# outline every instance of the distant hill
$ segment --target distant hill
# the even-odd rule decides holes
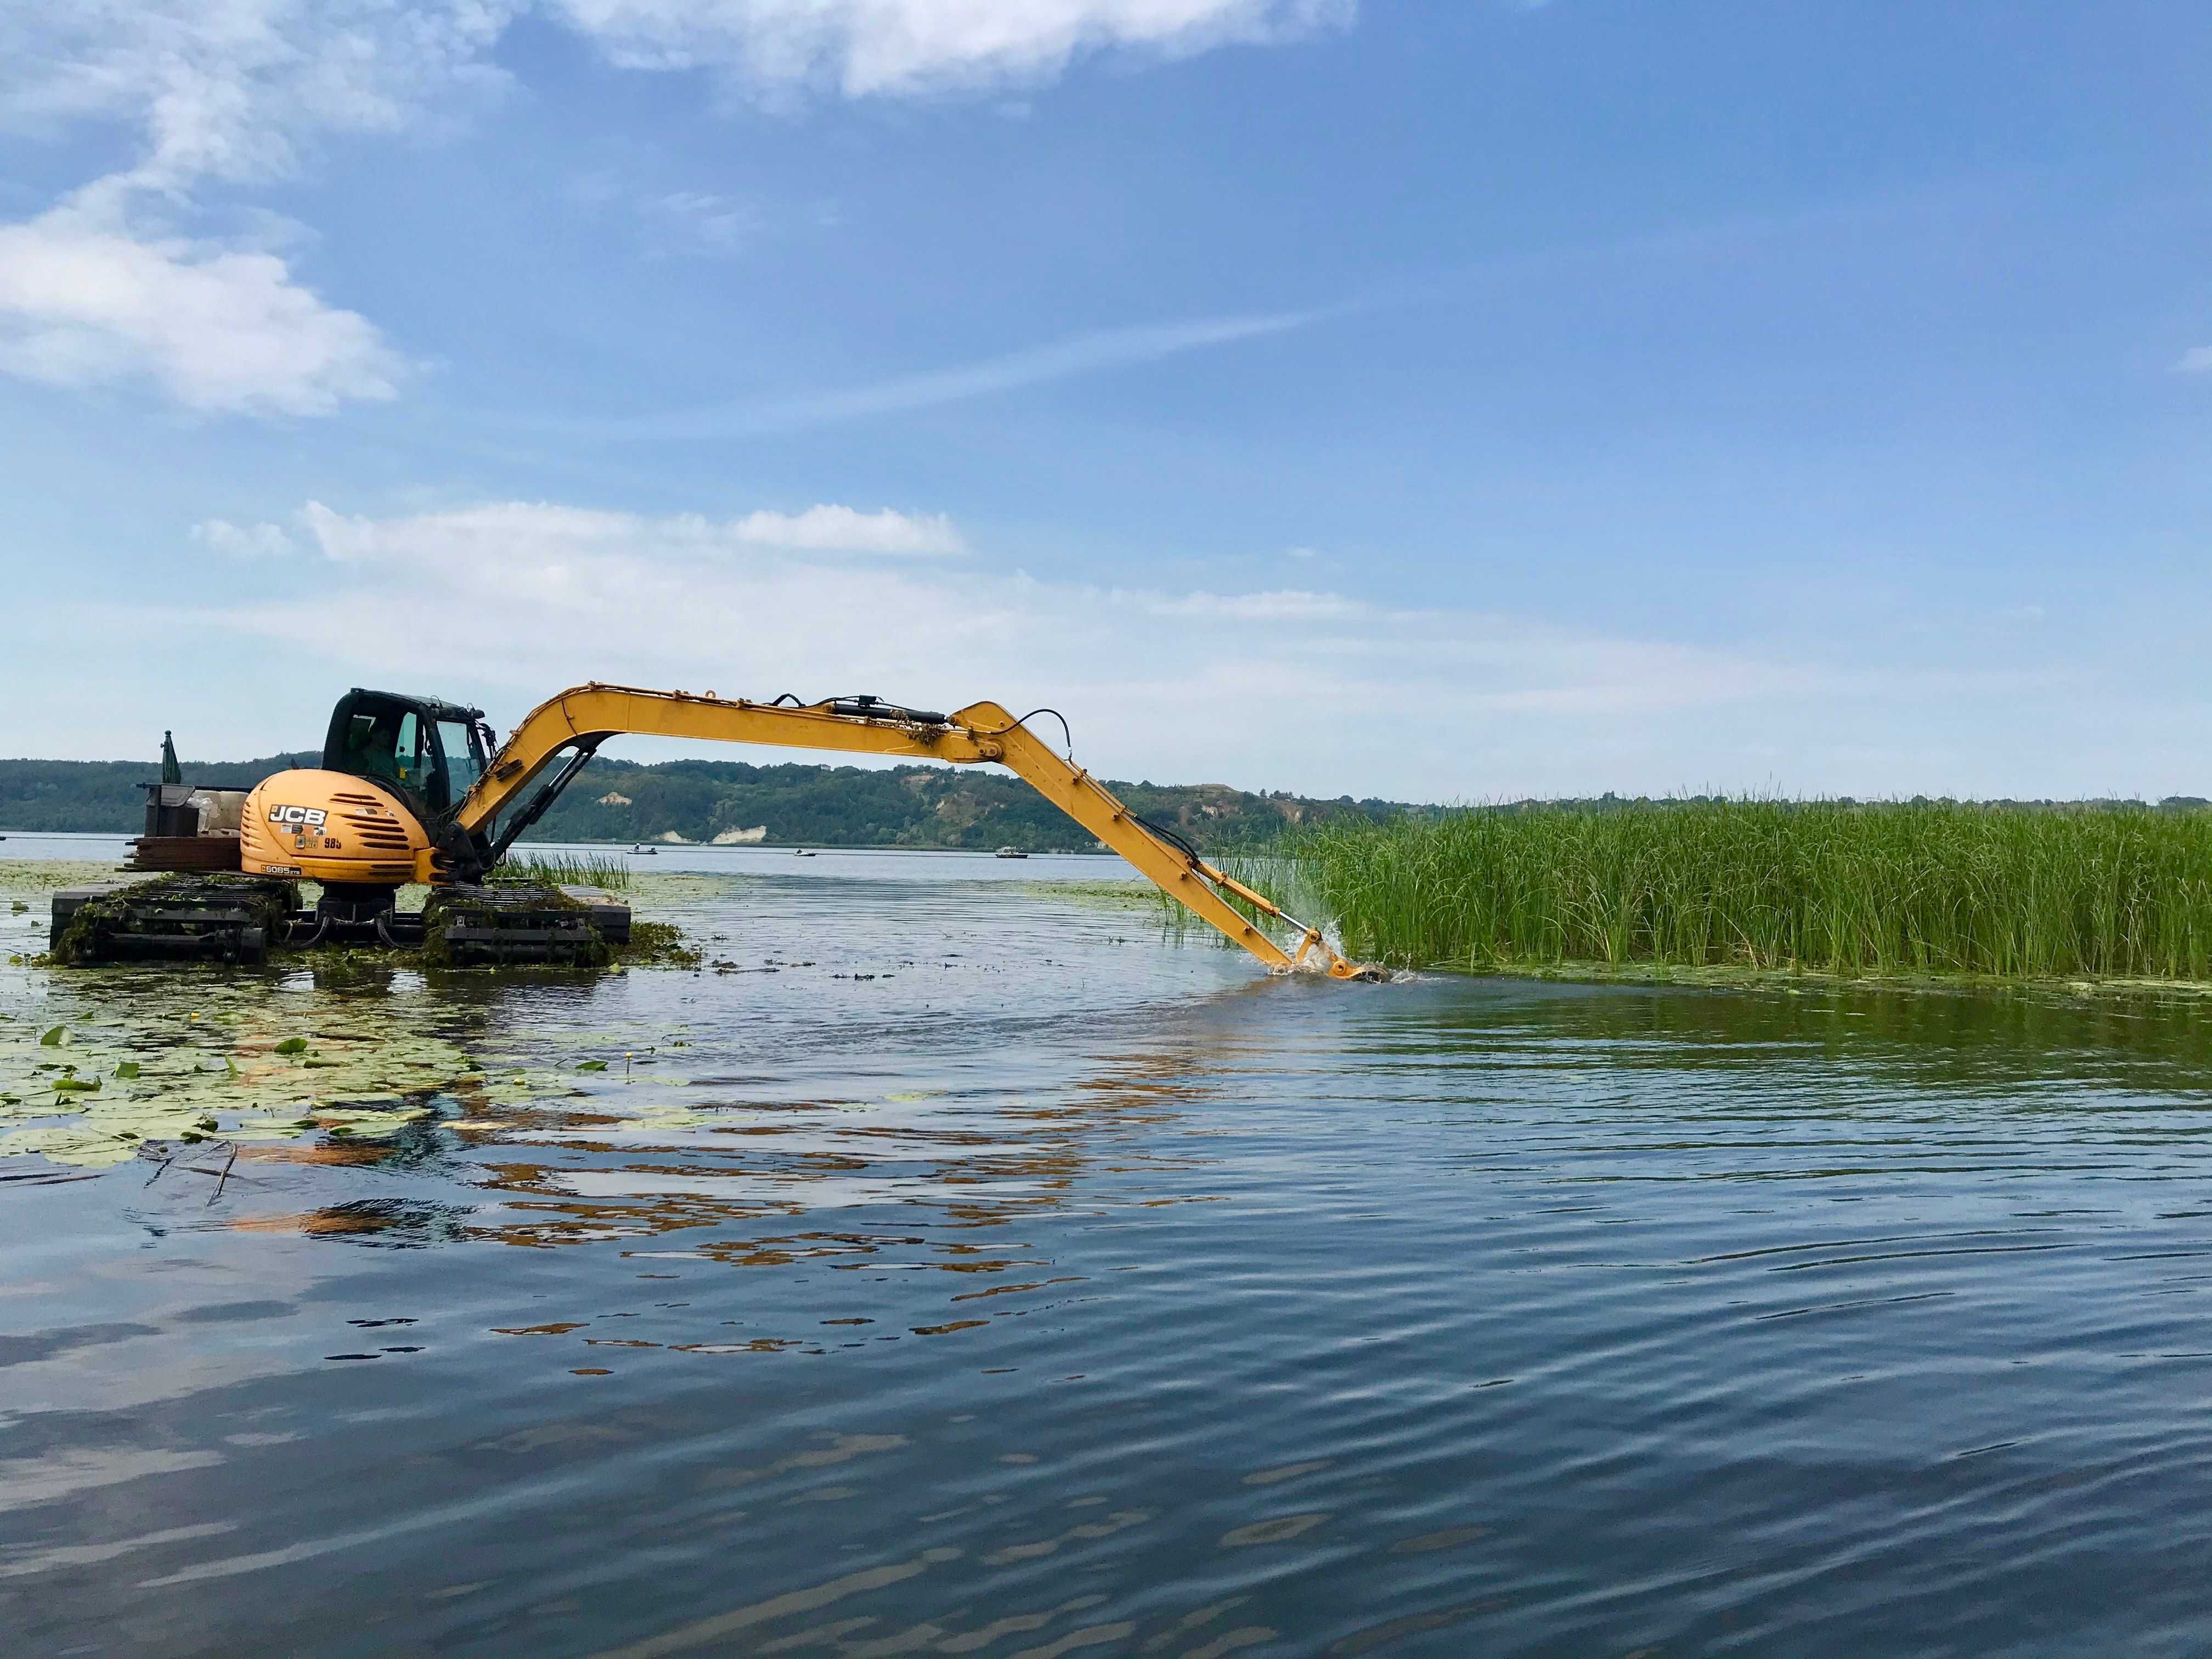
[[[710,842],[719,836],[782,845],[1089,850],[1092,838],[1018,779],[980,769],[910,766],[881,769],[815,764],[684,760],[648,764],[595,757],[526,840],[628,843],[654,841]],[[1108,786],[1138,813],[1205,849],[1223,852],[1263,846],[1286,827],[1350,818],[1377,821],[1443,810],[1395,802],[1250,793],[1223,785],[1158,785],[1143,781]],[[0,830],[137,833],[143,828],[143,784],[159,778],[158,761],[94,762],[0,760]],[[276,771],[319,763],[319,750],[234,763],[185,762],[187,782],[247,787]],[[1724,797],[1626,798],[1610,793],[1593,799],[1489,803],[1479,811],[1626,811],[1699,805]],[[2145,805],[2135,801],[2003,800],[1979,804],[2020,810],[2075,811]],[[2165,811],[2204,810],[2204,798],[2172,795],[2154,804]]]
[[[599,757],[591,762],[527,840],[628,842],[678,838],[696,843],[758,829],[767,844],[1088,850],[1092,839],[1024,783],[1004,774],[937,767],[861,768],[692,760],[644,764]],[[143,784],[159,778],[159,762],[71,762],[0,760],[0,830],[137,833],[143,824]],[[1286,825],[1346,817],[1383,819],[1409,810],[1395,803],[1253,794],[1221,785],[1165,786],[1119,782],[1109,786],[1136,811],[1206,849],[1224,850],[1263,843]],[[185,763],[182,772],[189,783],[248,786],[289,767],[317,764],[318,754],[301,753],[236,763]]]
[[[143,761],[92,762],[0,760],[0,830],[138,834],[144,827],[144,794],[140,786],[161,779],[159,758]],[[186,781],[210,787],[250,787],[276,771],[320,764],[319,750],[241,763],[187,763],[183,769]]]

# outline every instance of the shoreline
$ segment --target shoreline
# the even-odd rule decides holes
[[[515,842],[514,852],[584,848],[627,854],[634,846],[669,852],[738,853],[790,850],[799,848],[826,852],[891,853],[996,858],[996,848],[916,845],[903,843],[858,843],[812,841],[773,841],[738,843],[703,842],[541,840],[525,840]],[[0,827],[0,860],[9,857],[8,849],[15,842],[76,841],[95,842],[129,842],[137,838],[137,831],[14,830]],[[1073,858],[1120,861],[1120,854],[1094,848],[1072,850],[1024,850],[1024,857],[1034,859]],[[1219,857],[1231,857],[1238,854],[1224,852]]]
[[[1642,985],[1725,989],[1946,992],[2003,990],[2042,992],[2078,998],[2094,996],[2135,997],[2163,995],[2191,1000],[2212,1000],[2212,981],[2014,975],[1928,971],[1911,974],[1846,974],[1819,969],[1769,969],[1729,964],[1679,964],[1649,962],[1516,962],[1509,960],[1480,964],[1438,963],[1391,971],[1469,979],[1495,978],[1608,985]]]

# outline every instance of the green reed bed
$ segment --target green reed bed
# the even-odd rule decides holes
[[[618,858],[584,854],[555,854],[513,855],[502,860],[491,875],[494,882],[545,884],[577,884],[595,886],[610,892],[629,891],[632,884],[632,870]]]
[[[1958,974],[2027,977],[2212,979],[2212,813],[2126,806],[2067,808],[1744,800],[1638,804],[1616,809],[1480,808],[1381,824],[1325,825],[1295,836],[1280,848],[1350,954],[1389,964],[1480,969],[1565,963],[1714,965],[1870,975]]]

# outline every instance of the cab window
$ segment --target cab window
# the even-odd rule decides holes
[[[421,726],[413,712],[386,711],[376,714],[356,714],[349,719],[346,737],[348,769],[361,776],[389,780],[410,788],[421,788],[424,772]]]
[[[410,710],[398,717],[392,748],[393,777],[404,787],[420,792],[425,782],[427,757],[423,751],[423,733],[416,715]]]
[[[365,770],[371,763],[370,757],[374,754],[377,720],[374,714],[357,713],[349,717],[346,732],[346,756],[350,769],[359,772]]]
[[[483,756],[468,722],[441,720],[437,726],[438,741],[445,761],[451,801],[459,801],[472,788],[481,775],[483,764]]]

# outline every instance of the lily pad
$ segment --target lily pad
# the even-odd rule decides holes
[[[90,1169],[125,1163],[144,1145],[219,1138],[244,1145],[344,1139],[358,1148],[430,1120],[536,1121],[541,1103],[572,1098],[586,1081],[577,1072],[608,1073],[614,1055],[634,1053],[643,1084],[647,1054],[691,1035],[679,1020],[629,1020],[579,1028],[487,1018],[483,1003],[501,995],[495,980],[465,999],[404,969],[376,993],[333,997],[317,986],[308,961],[290,975],[218,975],[167,967],[85,968],[62,975],[0,975],[0,1165],[12,1154],[30,1153]],[[675,1124],[684,1090],[627,1091],[625,1109]],[[713,1127],[703,1115],[692,1133]]]
[[[434,1000],[386,996],[339,1004],[304,986],[294,990],[257,979],[223,984],[125,969],[73,973],[64,991],[50,988],[42,998],[44,1022],[0,1023],[0,1158],[29,1152],[88,1168],[123,1162],[143,1142],[219,1136],[240,1142],[288,1140],[323,1127],[370,1139],[434,1113],[433,1097],[449,1096],[463,1110],[493,1109],[573,1088],[564,1054],[499,1054],[489,1075],[477,1073],[483,1060],[439,1031],[447,1011]],[[313,1020],[313,1060],[277,1050]],[[65,1012],[67,1045],[40,1041],[56,1013]]]

